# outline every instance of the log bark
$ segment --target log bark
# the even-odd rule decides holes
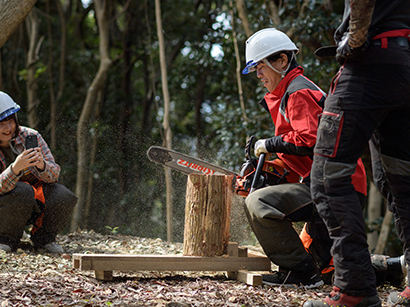
[[[208,256],[206,257],[220,256],[224,254],[230,237],[230,215],[232,192],[232,176],[215,175],[189,174],[188,179],[186,197],[184,239],[183,254],[187,256]]]

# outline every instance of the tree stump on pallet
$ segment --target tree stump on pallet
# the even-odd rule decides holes
[[[106,280],[113,280],[113,270],[126,271],[227,271],[228,277],[255,286],[262,285],[262,275],[255,273],[262,271],[269,271],[271,267],[271,261],[265,256],[261,256],[248,251],[247,249],[239,248],[237,243],[229,242],[230,232],[230,216],[233,176],[190,174],[188,180],[186,199],[183,256],[169,255],[162,256],[156,255],[80,254],[73,254],[73,268],[88,270],[94,270],[96,278]]]
[[[229,241],[230,233],[230,215],[232,191],[232,184],[233,176],[219,175],[190,174],[188,177],[186,197],[183,254],[186,256],[205,256],[207,257],[220,256],[226,253],[226,247]]]

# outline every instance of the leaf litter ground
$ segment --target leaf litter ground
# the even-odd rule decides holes
[[[159,239],[151,239],[120,235],[104,235],[89,231],[82,231],[76,233],[58,236],[58,242],[67,250],[65,255],[57,255],[31,251],[28,245],[14,253],[7,253],[0,251],[0,307],[11,306],[170,306],[286,306],[301,306],[305,300],[324,298],[331,290],[330,286],[312,290],[285,287],[259,286],[252,286],[226,278],[223,272],[114,272],[114,281],[101,281],[94,278],[94,272],[73,269],[72,254],[77,253],[114,254],[151,254],[162,255],[169,254],[182,255],[182,244],[165,242]],[[379,288],[379,293],[383,302],[383,306],[387,306],[387,297],[392,287]]]

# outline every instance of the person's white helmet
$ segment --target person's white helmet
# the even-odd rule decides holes
[[[0,92],[0,121],[15,113],[20,110],[20,106],[16,103],[14,101],[9,95],[1,91]]]
[[[255,68],[260,61],[265,59],[269,56],[276,53],[283,51],[292,51],[296,54],[299,50],[296,46],[286,34],[274,28],[266,28],[268,29],[263,29],[255,33],[247,39],[245,47],[246,66],[242,73],[247,74],[255,70]]]

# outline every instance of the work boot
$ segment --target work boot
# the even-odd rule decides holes
[[[59,244],[55,242],[53,242],[46,244],[43,248],[47,251],[51,253],[63,254],[64,252],[63,248]]]
[[[297,287],[314,288],[318,287],[324,284],[320,277],[320,273],[316,265],[310,255],[306,255],[308,256],[302,261],[290,268],[280,267],[278,271],[271,274],[266,274],[262,275],[262,283],[270,285],[286,285],[284,286],[296,285]]]
[[[410,306],[410,288],[408,285],[403,292],[394,292],[389,295],[388,302],[389,306]]]
[[[372,296],[350,296],[344,293],[341,293],[339,288],[335,287],[334,286],[333,290],[327,298],[322,301],[315,300],[311,301],[306,301],[303,305],[303,307],[324,307],[328,306],[335,307],[382,307],[381,302],[377,294]]]
[[[0,243],[0,250],[2,250],[6,252],[11,252],[11,248],[10,246],[6,244]]]
[[[288,286],[292,286],[308,288],[316,288],[324,284],[321,279],[319,274],[315,273],[309,276],[300,276],[296,275],[291,272],[287,272],[280,270],[282,271],[277,271],[270,274],[262,274],[262,282],[265,284],[270,285],[283,286],[281,285]]]

